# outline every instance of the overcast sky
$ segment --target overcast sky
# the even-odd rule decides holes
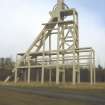
[[[46,23],[49,19],[50,17],[48,13],[51,11],[57,0],[0,0],[0,57],[11,57],[15,58],[16,54],[19,52],[23,52],[30,46],[32,42],[40,31],[41,31],[42,26],[41,25],[42,23]],[[79,14],[79,18],[80,38],[80,47],[88,47],[92,46],[96,51],[96,62],[97,64],[100,63],[104,66],[105,66],[105,0],[65,0],[66,4],[68,4],[69,7],[76,8]]]

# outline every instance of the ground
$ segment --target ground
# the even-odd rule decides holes
[[[70,88],[63,88],[62,86],[56,87],[58,86],[52,87],[50,87],[50,88],[46,86],[42,87],[42,86],[37,87],[32,85],[31,86],[23,85],[23,86],[19,84],[20,85],[14,85],[16,86],[10,85],[0,85],[0,105],[105,105],[105,90],[104,85],[88,86],[90,85],[72,86],[68,87]]]

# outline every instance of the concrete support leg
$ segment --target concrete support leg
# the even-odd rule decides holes
[[[53,71],[49,70],[49,83],[53,82],[52,81],[52,72]]]
[[[44,67],[42,67],[41,78],[41,84],[44,84]]]
[[[17,72],[18,72],[16,68],[15,73],[15,78],[14,82],[17,83]]]
[[[29,85],[30,82],[30,68],[28,68],[28,80],[27,81]]]
[[[94,84],[96,84],[96,71],[94,67]]]
[[[90,72],[90,84],[93,85],[93,71],[91,67]]]
[[[74,69],[73,71],[72,78],[72,82],[74,86],[76,83],[76,73]]]
[[[96,75],[95,62],[95,51],[93,49],[93,66],[94,70],[93,68],[94,72],[94,84],[96,84]]]
[[[90,60],[90,84],[93,85],[93,67],[92,60]],[[91,51],[90,56],[92,59],[92,53]]]
[[[72,82],[74,86],[76,83],[76,69],[75,65],[76,67],[75,62],[75,51],[73,51],[73,69],[72,78]]]
[[[78,61],[77,70],[77,83],[80,84],[80,65],[79,56],[79,52],[78,54],[78,58],[77,63]]]

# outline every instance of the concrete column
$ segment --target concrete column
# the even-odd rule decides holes
[[[15,73],[15,77],[14,82],[17,83],[17,72],[18,72],[16,67]]]
[[[93,63],[94,75],[94,84],[96,84],[96,75],[95,62],[95,51],[93,49]]]
[[[59,76],[60,72],[59,71],[59,67],[57,65],[56,70],[56,84],[59,84]]]
[[[92,63],[92,59],[90,59],[90,84],[93,85],[93,68]],[[92,58],[92,51],[90,54],[90,58]]]
[[[18,74],[18,68],[17,70],[18,64],[18,56],[16,56],[16,63],[15,67],[16,65],[15,70],[15,75],[14,82],[17,83],[17,80],[18,76],[17,78]]]
[[[50,52],[49,57],[49,64],[51,64],[51,33],[49,36],[49,54]],[[51,83],[52,79],[52,71],[53,70],[49,69],[49,83]]]
[[[28,69],[28,80],[27,81],[29,85],[30,82],[30,71],[31,71],[29,67]]]
[[[96,84],[96,71],[94,67],[94,84]]]
[[[57,42],[57,58],[56,71],[56,84],[59,84],[59,77],[60,73],[58,72],[60,72],[59,67],[59,53],[60,47],[59,49],[60,37],[60,26],[58,24],[58,29]],[[60,18],[59,16],[59,20],[60,22]]]
[[[80,65],[79,54],[79,50],[77,53],[77,82],[79,85],[80,81]]]
[[[93,72],[91,67],[90,69],[90,82],[92,86],[93,84]]]
[[[72,82],[74,86],[76,83],[76,71],[75,58],[75,39],[73,42],[74,49],[73,47],[73,67],[72,78]]]
[[[72,82],[74,86],[76,83],[76,74],[74,66],[73,68],[72,78]]]
[[[31,69],[30,65],[31,67],[30,61],[31,57],[29,55],[27,58],[28,67],[28,71],[27,74],[28,72],[27,77],[27,81],[29,85],[30,82],[30,75]]]
[[[44,72],[45,66],[44,68],[45,62],[45,39],[44,35],[42,40],[43,46],[43,56],[42,60],[43,58],[42,66],[41,79],[41,84],[45,83],[44,82]]]
[[[75,27],[75,24],[73,24],[73,30],[70,32],[72,32],[73,40],[73,68],[72,81],[73,85],[77,84],[76,83],[76,68],[75,55],[76,52],[75,51],[76,46],[77,48],[76,43],[77,39],[76,41]],[[73,11],[73,21],[75,22],[76,17],[75,16],[75,11]]]
[[[42,67],[41,78],[41,84],[44,84],[44,67]]]

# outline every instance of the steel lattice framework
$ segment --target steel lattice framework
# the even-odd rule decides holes
[[[55,5],[53,9],[50,13],[51,18],[48,23],[43,23],[44,27],[32,44],[26,52],[27,53],[18,53],[15,67],[13,71],[15,75],[15,84],[19,79],[19,74],[21,73],[23,80],[27,80],[28,83],[30,83],[31,79],[31,70],[36,70],[37,75],[36,76],[37,80],[41,81],[42,85],[44,83],[45,73],[46,69],[48,71],[49,75],[48,81],[51,83],[52,79],[52,71],[55,71],[55,80],[56,84],[59,84],[60,82],[60,72],[62,75],[61,74],[62,82],[64,83],[66,82],[65,78],[66,76],[65,72],[67,71],[65,70],[72,70],[72,82],[73,84],[80,83],[80,68],[88,68],[86,69],[90,70],[90,80],[91,84],[95,83],[95,52],[92,47],[84,48],[79,48],[79,34],[78,19],[78,15],[77,11],[73,8],[69,8],[64,2],[64,0],[57,0],[57,4]],[[10,78],[8,77],[6,81]]]

